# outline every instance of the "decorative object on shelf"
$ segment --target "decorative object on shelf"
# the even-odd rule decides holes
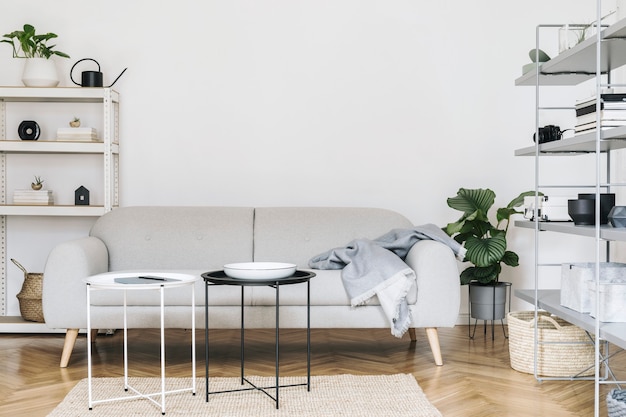
[[[24,275],[24,281],[21,290],[16,296],[19,301],[20,313],[25,320],[43,323],[45,322],[43,314],[42,301],[43,273],[30,273],[18,262],[14,259],[10,259],[17,267],[23,271]]]
[[[585,40],[587,34],[587,30],[593,25],[590,24],[566,24],[560,28],[558,33],[559,45],[559,54],[575,46]]]
[[[529,51],[529,56],[532,62],[524,65],[522,69],[522,73],[525,74],[530,71],[535,69],[543,63],[549,61],[550,57],[546,53],[540,49],[533,49]]]
[[[600,224],[608,224],[608,215],[611,210],[615,205],[615,198],[616,198],[614,193],[600,193]],[[590,199],[595,201],[596,197],[596,193],[578,193],[578,199]]]
[[[626,278],[620,277],[616,277],[610,278],[601,276],[600,283],[588,280],[585,283],[589,292],[590,306],[590,317],[597,318],[601,322],[613,322],[626,323],[626,311],[624,308],[624,301],[626,298]],[[596,305],[596,286],[598,293],[597,299],[600,301]]]
[[[568,213],[573,220],[575,225],[595,225],[595,193],[582,193],[578,195],[578,199],[568,200]],[[600,196],[600,224],[608,224],[608,216],[611,210],[615,205],[615,193],[602,193]]]
[[[72,127],[68,128],[58,128],[57,131],[56,140],[61,141],[99,141],[97,136],[97,132],[95,128],[87,127]]]
[[[13,194],[13,203],[16,205],[54,205],[53,195],[52,191],[43,189],[39,190],[29,190],[26,189],[22,190],[15,190]]]
[[[608,216],[609,223],[614,227],[619,228],[626,228],[626,206],[614,206],[609,213]]]
[[[75,190],[75,205],[89,205],[90,203],[89,194],[90,196],[89,190],[85,188],[85,187],[81,185],[78,189]]]
[[[592,281],[595,285],[595,263],[590,262],[586,263],[566,263],[561,265],[560,305],[581,313],[590,313],[592,310],[592,301],[591,292],[588,287],[587,282]],[[599,266],[601,283],[614,282],[621,282],[626,283],[626,263],[610,262],[600,262]]]
[[[537,366],[537,374],[542,376],[563,377],[594,375],[595,349],[593,342],[584,330],[544,311],[537,311],[538,322],[535,326],[535,311],[520,311],[508,313],[507,320],[509,328],[509,347],[511,367],[520,372],[534,374],[534,368],[535,330],[537,330],[538,339]]]
[[[59,84],[59,79],[54,61],[49,58],[55,55],[66,58],[70,56],[63,52],[54,49],[56,45],[47,45],[48,41],[57,37],[56,33],[36,34],[35,28],[29,24],[25,24],[22,30],[17,30],[2,36],[6,39],[0,40],[0,42],[7,43],[12,46],[14,58],[26,58],[22,79],[25,86],[32,87],[54,87]]]
[[[539,138],[539,144],[560,140],[564,131],[561,131],[560,127],[555,125],[546,125],[548,126],[538,128]],[[533,133],[533,142],[536,142],[536,133]]]
[[[70,127],[75,128],[76,128],[80,127],[81,123],[79,118],[75,117],[74,117],[72,121],[69,122]]]
[[[40,128],[36,121],[27,120],[29,121],[23,121],[19,124],[18,129],[18,134],[21,140],[37,140],[40,135]]]
[[[537,197],[537,210],[535,210],[535,196],[525,197],[524,200],[524,218],[531,220],[535,219],[535,215],[539,216],[539,221],[571,221],[571,218],[568,213],[568,198],[559,196],[555,197],[550,197],[547,195]]]
[[[89,58],[84,58],[77,61],[72,67],[70,71],[70,78],[74,84],[83,87],[103,87],[103,74],[100,70],[100,65],[95,59]],[[91,61],[95,62],[98,67],[98,71],[83,71],[81,74],[81,84],[77,83],[73,78],[73,71],[76,65],[83,61]],[[109,88],[113,86],[123,74],[127,69],[126,67],[111,84],[106,88]]]
[[[574,222],[575,225],[595,225],[595,201],[588,199],[572,199],[568,201],[568,213]]]
[[[34,182],[31,183],[31,188],[34,190],[41,190],[44,180],[42,180],[40,176],[35,176],[34,178]]]

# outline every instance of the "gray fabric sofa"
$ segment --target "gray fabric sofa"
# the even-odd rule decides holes
[[[164,270],[200,273],[223,268],[224,264],[236,262],[269,261],[293,263],[305,270],[311,257],[335,247],[343,246],[355,238],[376,238],[395,228],[410,228],[414,225],[402,215],[386,209],[333,207],[166,207],[128,207],[116,209],[98,219],[87,237],[61,243],[50,252],[44,270],[43,293],[43,311],[47,325],[54,329],[67,329],[60,367],[67,367],[79,329],[87,328],[86,292],[85,277],[103,272],[130,270]],[[454,327],[459,312],[460,292],[458,264],[452,250],[444,244],[431,240],[422,240],[415,244],[406,257],[406,263],[416,272],[417,282],[408,295],[412,318],[411,339],[416,340],[415,328],[425,328],[435,363],[442,366],[437,327]],[[384,315],[375,297],[363,306],[351,307],[340,277],[341,270],[314,270],[317,275],[311,282],[311,328],[389,328],[390,324]],[[209,328],[239,328],[241,293],[239,287],[221,286],[209,292]],[[245,292],[246,328],[272,328],[274,324],[274,290],[266,287],[246,287]],[[122,300],[120,292],[98,291],[92,294],[91,320],[93,329],[117,329],[123,327]],[[159,328],[159,296],[153,291],[131,291],[128,296],[128,328]],[[306,328],[306,289],[299,285],[281,287],[280,328]],[[190,300],[188,287],[166,291],[166,328],[190,328]],[[196,322],[198,327],[204,325],[204,281],[200,280],[196,288]]]

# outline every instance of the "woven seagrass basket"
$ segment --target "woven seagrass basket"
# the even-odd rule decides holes
[[[608,417],[626,417],[626,390],[612,389],[608,394],[606,398],[607,406]]]
[[[24,272],[24,281],[21,290],[16,296],[18,298],[21,316],[26,320],[30,321],[44,323],[44,319],[42,305],[42,295],[43,273],[30,273],[18,262],[14,259],[10,259],[14,264]]]
[[[594,359],[595,351],[592,340],[584,330],[570,323],[547,312],[538,311],[537,375],[555,377],[588,376],[594,374]],[[535,336],[535,311],[518,311],[508,313],[507,320],[509,331],[509,348],[511,367],[517,371],[534,374]]]

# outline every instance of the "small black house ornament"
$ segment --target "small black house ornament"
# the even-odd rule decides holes
[[[89,205],[89,190],[85,188],[85,187],[81,185],[78,189],[75,190],[75,205]]]

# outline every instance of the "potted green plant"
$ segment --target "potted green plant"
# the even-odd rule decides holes
[[[14,58],[26,58],[22,80],[26,86],[37,87],[53,87],[57,85],[59,81],[54,61],[50,59],[54,55],[69,59],[69,55],[61,51],[55,50],[56,45],[49,45],[48,42],[58,36],[54,33],[36,34],[35,28],[29,24],[25,24],[22,30],[17,30],[4,35],[0,42],[10,44],[12,48]]]
[[[489,217],[489,212],[495,201],[496,193],[489,189],[470,189],[460,188],[456,196],[447,199],[448,206],[462,212],[461,217],[455,222],[447,224],[444,230],[459,243],[463,244],[466,250],[465,261],[472,262],[471,266],[462,271],[460,279],[462,285],[470,284],[471,317],[483,320],[492,320],[503,319],[505,315],[504,307],[507,288],[498,281],[502,270],[502,264],[514,267],[519,266],[519,257],[515,252],[508,250],[506,237],[511,216],[518,213],[524,213],[517,209],[523,205],[524,197],[536,195],[534,191],[523,192],[512,200],[506,207],[498,208],[496,212],[496,220],[493,224]],[[487,299],[480,301],[481,289],[486,287]],[[493,303],[494,297],[498,308],[494,308]]]

